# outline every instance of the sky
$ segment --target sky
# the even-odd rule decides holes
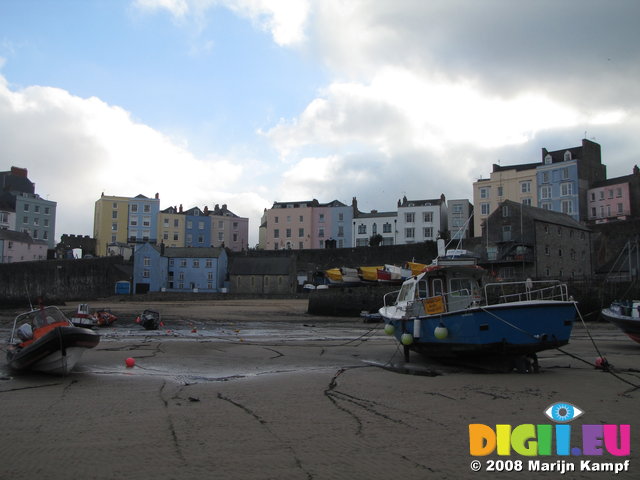
[[[360,211],[393,211],[402,196],[412,199],[472,199],[472,183],[491,174],[493,164],[509,165],[542,161],[541,148],[552,151],[581,145],[583,137],[599,143],[609,178],[630,174],[640,155],[640,2],[633,0],[204,0],[0,0],[0,172],[14,166],[26,168],[39,196],[57,202],[56,240],[63,234],[93,235],[94,204],[102,194],[127,197],[160,195],[160,209],[182,204],[185,209],[226,204],[233,213],[249,219],[249,246],[256,245],[261,214],[275,202],[336,199],[348,205],[357,196]]]

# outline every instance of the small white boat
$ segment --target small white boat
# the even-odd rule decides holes
[[[634,341],[640,343],[640,300],[629,300],[627,301],[615,301],[607,308],[601,311],[602,316],[621,330]]]

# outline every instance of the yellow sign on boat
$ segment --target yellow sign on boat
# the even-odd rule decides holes
[[[426,299],[423,301],[424,305],[425,311],[428,315],[436,314],[445,312],[445,308],[444,301],[442,296],[437,296]]]

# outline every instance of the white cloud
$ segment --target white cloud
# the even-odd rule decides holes
[[[230,209],[239,215],[251,217],[251,227],[255,228],[265,202],[250,191],[251,187],[244,178],[245,173],[239,163],[228,158],[215,155],[204,158],[196,158],[183,142],[179,143],[146,125],[134,121],[128,111],[116,106],[111,106],[96,98],[80,98],[58,88],[34,86],[15,91],[11,89],[4,78],[0,75],[0,156],[12,165],[28,168],[30,179],[36,183],[36,193],[58,203],[58,223],[55,234],[70,233],[91,234],[93,229],[93,204],[103,192],[108,195],[131,196],[141,194],[151,197],[159,192],[162,208],[183,203],[187,207],[227,203]],[[231,204],[234,198],[243,203]]]
[[[161,10],[168,10],[175,18],[183,18],[189,12],[189,4],[188,0],[134,0],[134,6],[142,10],[152,11]]]
[[[290,46],[302,43],[305,39],[304,29],[310,13],[310,0],[135,0],[134,6],[143,11],[151,11],[164,10],[168,12],[178,21],[191,28],[188,19],[190,18],[197,26],[197,31],[202,31],[207,22],[206,17],[207,12],[216,7],[222,6],[249,20],[257,27],[262,30],[270,33],[275,43],[281,46]]]

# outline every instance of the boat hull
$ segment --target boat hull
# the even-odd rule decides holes
[[[66,374],[70,372],[87,349],[95,347],[99,343],[100,337],[96,332],[86,328],[72,326],[55,328],[28,346],[21,348],[10,347],[7,352],[7,361],[10,368],[16,371],[30,370],[56,374]]]
[[[640,344],[640,318],[627,316],[614,312],[612,309],[608,308],[602,310],[602,316],[607,320],[618,328],[634,341]]]
[[[488,355],[527,355],[568,344],[576,315],[575,303],[570,301],[531,301],[472,308],[464,311],[422,316],[405,319],[386,317],[381,309],[385,323],[393,324],[395,337],[404,344],[402,334],[409,333],[412,341],[407,347],[426,356],[435,357],[483,356]],[[440,338],[436,337],[436,327],[446,327],[445,337],[440,330]]]

